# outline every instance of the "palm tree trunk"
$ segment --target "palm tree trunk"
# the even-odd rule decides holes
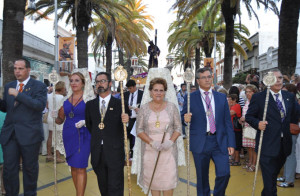
[[[297,60],[297,36],[298,24],[300,4],[300,0],[283,0],[281,6],[280,14],[279,19],[279,40],[278,63],[278,67],[281,71],[285,75],[291,76],[295,71]]]
[[[18,59],[22,58],[23,46],[23,23],[25,11],[26,0],[4,0],[3,19],[3,30],[2,34],[3,56],[2,66],[3,78],[3,83],[4,85],[9,82],[15,80],[14,71],[14,61]]]
[[[88,67],[88,42],[87,44],[88,38],[88,30],[78,26],[76,29],[77,45],[77,52],[78,64],[78,68],[84,68]]]
[[[200,67],[200,58],[201,60],[200,51],[200,46],[198,43],[195,49],[195,74],[196,72]],[[196,78],[196,74],[195,77],[195,85],[198,90],[198,84],[196,80],[197,80]]]
[[[124,54],[122,48],[118,47],[119,59],[119,65],[125,66],[124,65]]]
[[[225,43],[224,68],[224,79],[223,84],[226,89],[230,88],[232,84],[232,63],[233,53],[234,33],[234,18],[236,14],[236,6],[231,8],[230,1],[226,0],[228,1],[223,1],[222,6],[221,4],[222,12],[222,13],[224,17],[226,25]]]
[[[106,49],[106,72],[110,74],[111,74],[112,62],[112,45],[113,41],[111,33],[108,34],[110,35],[108,35],[105,47]]]
[[[88,67],[88,29],[91,19],[91,11],[88,7],[86,3],[88,2],[86,1],[80,1],[77,10],[78,17],[77,18],[76,32],[77,42],[77,52],[78,64],[78,68],[83,68]]]
[[[130,78],[130,76],[134,73],[131,73],[131,55],[128,51],[126,64],[127,78],[127,82]]]
[[[207,39],[206,38],[203,44],[203,47],[206,59],[207,58],[211,58],[211,56],[213,48],[209,46],[209,43]]]

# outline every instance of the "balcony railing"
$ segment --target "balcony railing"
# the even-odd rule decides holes
[[[74,68],[74,63],[71,61],[60,61],[58,62],[59,66],[59,71],[61,76],[70,75]]]

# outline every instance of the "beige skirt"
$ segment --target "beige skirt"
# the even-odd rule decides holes
[[[154,176],[150,190],[168,190],[176,188],[178,179],[177,174],[177,169],[174,155],[173,154],[173,147],[172,147],[166,151],[161,151],[160,155]],[[143,173],[144,179],[143,178],[144,186],[148,188],[150,183],[154,168],[158,154],[158,152],[153,149],[150,145],[146,144],[145,151],[145,152],[143,157],[144,169]],[[156,134],[154,135],[150,135],[150,139],[151,138],[155,141],[159,141],[161,142],[163,135],[164,134]],[[170,138],[170,134],[166,132],[165,140]]]

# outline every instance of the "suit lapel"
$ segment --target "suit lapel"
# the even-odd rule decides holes
[[[142,93],[139,89],[138,92],[137,97],[138,95],[137,100],[137,104],[141,103],[142,95]]]
[[[280,112],[277,106],[277,105],[276,101],[275,101],[273,96],[271,92],[269,94],[269,104],[271,108],[272,106],[273,110],[270,111],[276,111],[277,115],[276,116],[281,120]],[[262,100],[265,101],[265,100],[266,99]]]
[[[108,121],[108,119],[114,119],[110,117],[113,112],[115,103],[114,97],[112,96],[111,96],[108,106],[106,110],[104,121],[106,124]]]
[[[289,111],[288,112],[289,108],[290,107],[288,107],[290,103],[291,100],[289,100],[288,95],[288,94],[283,91],[281,91],[282,93],[282,98],[284,102],[285,106],[285,111],[286,115],[287,115]]]
[[[98,95],[94,102],[94,108],[96,109],[95,116],[96,114],[96,119],[99,119],[99,123],[101,119],[100,109],[99,104],[99,97]]]
[[[25,87],[22,92],[22,93],[29,94],[30,94],[32,90],[33,80],[31,77],[28,82],[25,86]]]
[[[196,97],[196,102],[202,113],[203,111],[205,114],[204,104],[203,104],[200,91],[197,91],[195,95]]]
[[[219,97],[217,93],[214,91],[212,91],[212,93],[214,98],[215,108],[215,112],[214,110],[215,114],[215,123],[219,121],[217,121],[219,116],[218,114],[221,114],[219,107],[217,107],[217,103],[220,103]]]
[[[195,91],[197,92],[195,93],[197,106],[200,110],[200,114],[204,114],[202,115],[204,116],[200,115],[200,118],[205,117],[205,122],[204,120],[205,124],[203,125],[204,129],[205,130],[206,130],[207,124],[208,123],[206,119],[206,116],[204,106],[201,95],[200,90],[199,91]]]

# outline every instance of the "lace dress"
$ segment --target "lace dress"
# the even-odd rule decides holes
[[[166,108],[159,113],[160,128],[155,128],[155,123],[157,120],[157,114],[150,109],[148,104],[143,105],[140,110],[137,121],[137,134],[144,132],[155,141],[161,142],[165,130],[166,132],[165,140],[169,140],[174,131],[181,133],[181,123],[178,108],[172,103],[168,102]],[[151,190],[168,190],[176,188],[178,181],[178,162],[177,164],[178,156],[178,152],[177,145],[173,145],[169,150],[165,151],[161,151],[160,157],[158,163],[151,187]],[[141,170],[139,175],[138,173],[138,184],[144,189],[148,189],[151,178],[158,154],[152,147],[144,142],[142,142],[141,147]]]
[[[59,152],[65,156],[65,151],[63,143],[62,134],[63,124],[60,125],[56,124],[56,148]],[[47,100],[49,110],[48,113],[51,114],[53,110],[53,93],[51,94],[49,94]],[[55,110],[58,111],[60,103],[64,98],[62,95],[58,94],[55,95],[56,102],[56,106]],[[54,130],[53,117],[52,119],[51,115],[48,115],[47,121],[48,125],[48,129],[52,131]],[[53,132],[52,139],[52,147],[54,147],[55,141],[54,134]]]

